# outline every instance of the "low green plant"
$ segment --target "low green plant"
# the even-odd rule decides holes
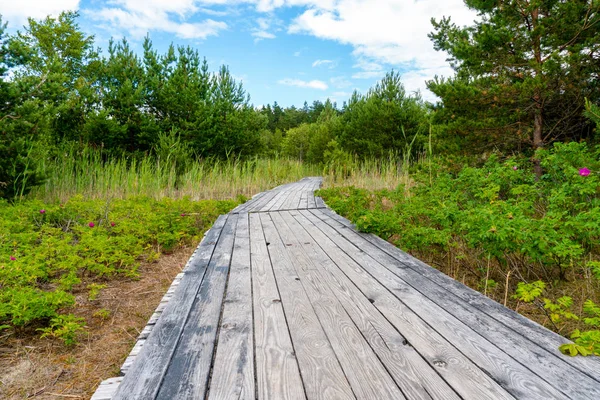
[[[530,303],[540,297],[544,290],[546,286],[545,282],[539,281],[529,283],[519,282],[514,296],[512,297],[522,302]]]
[[[40,327],[44,335],[57,337],[71,344],[76,338],[78,320],[68,317],[75,303],[74,290],[81,290],[81,281],[90,282],[86,285],[89,301],[95,301],[108,280],[125,277],[137,278],[140,262],[148,258],[158,248],[165,253],[185,245],[195,245],[220,214],[226,213],[236,205],[236,201],[193,201],[188,198],[155,200],[147,197],[137,197],[127,200],[86,200],[81,196],[75,196],[63,203],[43,203],[34,199],[12,204],[0,201],[0,324],[7,329],[23,327]]]
[[[85,322],[83,318],[77,317],[72,314],[60,315],[51,319],[49,327],[37,329],[42,332],[41,338],[51,337],[56,338],[64,342],[64,345],[71,346],[77,343],[77,336],[85,328]]]
[[[88,291],[89,289],[88,296],[88,300],[93,301],[97,300],[101,290],[107,287],[106,286],[105,284],[100,284],[92,283],[87,286]]]
[[[110,310],[108,310],[104,308],[101,309],[93,313],[93,317],[100,318],[98,319],[106,320],[110,317],[111,313]]]
[[[553,301],[547,298],[542,299],[543,309],[556,329],[560,331],[564,323],[568,320],[572,320],[577,321],[582,320],[587,329],[583,331],[576,329],[571,333],[570,337],[574,342],[561,345],[558,349],[563,353],[572,356],[580,355],[584,356],[593,355],[600,355],[600,312],[600,308],[591,300],[587,299],[583,305],[583,315],[579,316],[572,312],[573,300],[571,296],[563,296]],[[532,303],[536,302],[540,305],[539,301],[546,285],[540,281],[529,283],[520,282],[516,291],[514,297],[521,301],[528,303]]]
[[[569,344],[565,344],[560,347],[561,352],[574,356],[579,354],[583,356],[594,355],[600,356],[600,307],[590,300],[588,300],[584,303],[583,310],[586,316],[583,320],[586,326],[592,328],[597,328],[585,331],[581,331],[578,329],[574,330],[570,336],[574,343]]]

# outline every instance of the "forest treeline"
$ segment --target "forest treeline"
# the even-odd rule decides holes
[[[0,113],[0,196],[9,198],[22,194],[45,178],[38,165],[44,159],[61,157],[64,145],[90,146],[104,153],[105,157],[152,157],[167,153],[182,164],[188,159],[224,159],[284,155],[315,163],[322,163],[343,151],[361,156],[380,156],[390,150],[404,147],[403,129],[413,135],[426,130],[428,110],[421,98],[406,93],[397,73],[391,72],[365,96],[356,93],[340,110],[335,103],[315,101],[309,106],[281,108],[278,104],[254,106],[241,82],[236,81],[226,65],[212,72],[206,60],[194,48],[173,45],[163,54],[156,52],[149,37],[143,41],[143,55],[135,54],[126,39],[111,41],[104,55],[95,45],[94,37],[86,35],[77,24],[78,13],[66,12],[57,17],[38,21],[30,19],[28,25],[13,35],[6,35],[4,25],[0,34],[0,95],[2,99]]]
[[[286,156],[317,164],[347,163],[353,160],[428,151],[443,154],[477,155],[494,151],[530,154],[539,178],[542,169],[533,152],[557,141],[592,141],[599,100],[600,46],[598,3],[591,1],[555,1],[525,5],[518,0],[505,7],[490,6],[487,2],[469,1],[467,5],[480,13],[480,21],[469,27],[458,27],[448,18],[433,22],[432,42],[435,49],[447,51],[456,74],[453,78],[435,77],[427,87],[441,99],[435,104],[424,102],[418,93],[406,93],[399,73],[392,71],[365,94],[355,93],[340,107],[329,101],[315,101],[300,108],[253,104],[241,82],[236,81],[226,65],[212,72],[206,60],[193,47],[171,45],[165,53],[157,52],[148,36],[143,43],[143,53],[133,51],[126,39],[112,40],[104,53],[96,46],[94,37],[85,34],[78,24],[78,13],[66,11],[56,18],[33,20],[15,34],[9,35],[0,21],[0,197],[11,198],[24,193],[44,179],[43,160],[59,160],[65,146],[91,147],[102,153],[104,158],[168,157],[183,171],[187,161]]]

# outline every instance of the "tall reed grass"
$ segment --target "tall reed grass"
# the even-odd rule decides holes
[[[402,154],[394,153],[390,153],[387,157],[378,159],[375,158],[362,160],[354,159],[348,160],[342,163],[331,165],[325,168],[323,172],[324,180],[323,188],[332,188],[346,186],[351,186],[371,190],[389,189],[390,190],[396,189],[399,185],[403,185],[407,196],[410,195],[410,188],[413,186],[414,182],[410,174],[410,167],[416,164],[425,162],[426,158],[426,154],[421,154],[415,157],[406,156]]]
[[[281,184],[301,179],[306,176],[319,176],[320,169],[300,161],[283,158],[268,159],[256,158],[245,160],[216,161],[216,160],[188,162],[183,173],[178,173],[182,168],[171,162],[162,162],[154,157],[140,158],[111,158],[103,161],[101,152],[94,149],[86,148],[82,150],[67,149],[58,157],[51,161],[46,161],[42,166],[47,178],[44,184],[33,189],[29,196],[46,201],[65,201],[74,195],[79,194],[91,199],[122,198],[137,196],[181,198],[187,196],[195,200],[206,199],[230,199],[241,195],[248,197]]]
[[[209,199],[231,199],[241,195],[248,198],[259,192],[267,190],[284,183],[295,181],[307,176],[324,176],[323,187],[353,186],[370,190],[385,189],[394,189],[402,184],[408,192],[413,183],[408,168],[414,163],[423,162],[426,158],[425,154],[416,157],[395,153],[390,153],[386,158],[360,160],[350,155],[324,167],[315,166],[298,160],[278,157],[268,159],[259,157],[243,160],[236,159],[227,161],[211,160],[192,161],[188,158],[183,166],[180,158],[165,153],[162,157],[107,157],[99,150],[88,147],[65,146],[59,155],[45,160],[40,167],[46,178],[45,183],[33,189],[28,197],[50,202],[65,202],[74,195],[80,195],[88,199],[125,198],[140,196],[156,198],[181,198],[187,196],[194,200]]]
[[[428,146],[420,152],[414,148],[418,133],[410,140],[402,126],[401,130],[405,140],[405,145],[403,151],[390,151],[386,157],[381,158],[359,159],[346,153],[337,160],[329,164],[324,171],[324,188],[332,188],[342,186],[351,186],[371,190],[387,189],[391,190],[396,189],[399,185],[403,185],[405,195],[410,197],[410,189],[415,184],[410,174],[410,168],[415,165],[424,164],[429,160],[429,169],[431,177],[431,161],[433,156],[432,147],[432,128],[430,124],[428,139]]]

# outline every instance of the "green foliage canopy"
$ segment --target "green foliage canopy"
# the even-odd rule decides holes
[[[348,152],[357,154],[361,157],[380,157],[385,155],[390,151],[404,151],[407,143],[407,134],[414,136],[425,132],[427,125],[426,110],[419,95],[411,96],[406,93],[399,73],[393,71],[385,76],[379,83],[364,96],[354,93],[349,102],[343,116],[344,127],[339,139],[341,146]]]
[[[585,96],[596,102],[599,96],[598,86],[600,38],[600,2],[593,0],[497,0],[465,0],[466,5],[478,13],[478,20],[468,27],[459,27],[446,17],[439,21],[431,20],[436,31],[429,35],[436,49],[446,51],[457,76],[450,78],[436,78],[428,83],[428,88],[442,99],[445,108],[438,116],[441,122],[447,122],[450,132],[472,136],[476,145],[491,145],[503,148],[518,148],[522,143],[538,149],[555,140],[582,138],[590,133],[589,121],[582,116]]]

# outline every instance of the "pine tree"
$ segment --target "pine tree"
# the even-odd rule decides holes
[[[478,19],[471,27],[457,27],[448,17],[438,21],[432,20],[435,30],[430,36],[436,49],[446,51],[450,56],[449,60],[457,75],[451,79],[436,78],[428,83],[428,88],[442,99],[451,130],[460,133],[479,132],[485,144],[498,145],[527,143],[534,151],[554,140],[575,138],[589,131],[589,123],[582,115],[585,96],[598,98],[598,84],[600,40],[600,2],[595,0],[464,0],[467,6],[478,13]],[[534,160],[536,173],[541,174],[539,163]]]

